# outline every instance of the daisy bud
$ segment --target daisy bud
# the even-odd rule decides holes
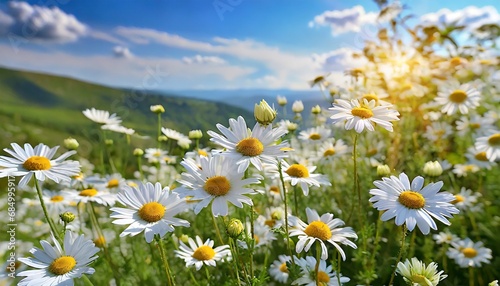
[[[106,145],[110,146],[114,144],[114,143],[112,139],[106,139],[105,142]]]
[[[70,150],[76,150],[79,146],[79,144],[77,140],[73,138],[69,137],[70,138],[64,139],[64,144],[65,148],[69,149]]]
[[[264,100],[260,100],[262,101],[258,104],[260,105],[255,104],[254,111],[254,116],[257,122],[258,122],[262,125],[266,126],[272,123],[276,117],[277,113],[275,109],[273,107],[269,106],[267,102]]]
[[[423,168],[424,175],[425,174],[429,176],[437,176],[441,175],[443,171],[442,167],[438,161],[428,161],[430,162],[426,162]]]
[[[142,149],[138,148],[135,148],[137,149],[134,149],[133,154],[135,156],[141,156],[145,153],[144,152]]]
[[[234,219],[234,218],[230,220],[227,226],[227,233],[230,237],[235,238],[236,238],[243,232],[244,228],[243,224],[242,223],[239,219]]]
[[[168,139],[168,137],[164,135],[162,135],[158,137],[158,141],[162,142],[166,142]]]
[[[188,243],[188,241],[189,237],[185,234],[183,234],[179,237],[180,238],[178,239],[184,243]]]
[[[292,111],[295,113],[300,113],[304,110],[304,106],[302,101],[298,100],[294,102],[292,106]]]
[[[154,105],[150,106],[150,108],[151,112],[159,114],[157,113],[164,113],[165,111],[164,107],[161,105]]]
[[[64,212],[59,215],[62,221],[66,223],[66,224],[70,223],[75,220],[76,216],[71,212]]]
[[[298,126],[299,125],[293,122],[287,122],[286,126],[288,131],[291,132],[295,131],[296,129],[297,131]]]
[[[105,246],[106,244],[106,238],[105,240],[104,236],[100,236],[93,240],[93,241],[96,247],[100,247],[101,248]]]
[[[312,107],[311,112],[312,114],[317,115],[321,113],[321,107],[319,105],[315,105],[317,106]]]
[[[498,285],[498,280],[495,280],[491,282],[487,285],[490,286],[498,286],[499,284]]]
[[[285,106],[287,104],[287,100],[286,97],[282,96],[277,95],[279,96],[277,96],[277,101],[280,106]]]
[[[189,130],[188,137],[190,139],[194,139],[194,140],[202,138],[203,134],[201,130],[191,130],[190,132]]]
[[[391,173],[390,167],[387,165],[378,165],[377,168],[377,175],[382,177],[389,176]]]

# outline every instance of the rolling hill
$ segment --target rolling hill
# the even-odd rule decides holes
[[[0,147],[5,148],[12,142],[22,143],[27,142],[34,144],[42,142],[48,145],[62,145],[62,140],[70,136],[79,139],[85,139],[98,129],[95,124],[82,115],[82,110],[93,107],[115,113],[123,119],[123,125],[134,129],[140,134],[156,137],[156,116],[150,112],[150,105],[161,104],[165,107],[166,111],[163,115],[163,126],[186,133],[193,129],[200,129],[204,131],[215,128],[216,123],[227,124],[229,118],[241,115],[248,119],[253,119],[252,113],[244,109],[213,101],[165,95],[147,91],[113,88],[85,82],[69,78],[44,74],[0,68],[0,134]]]

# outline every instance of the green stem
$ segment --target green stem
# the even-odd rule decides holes
[[[394,279],[397,267],[397,265],[401,260],[404,250],[407,231],[406,224],[403,224],[402,228],[402,232],[401,245],[396,263],[395,262],[395,267],[393,272],[392,273],[390,281],[388,285],[389,286],[394,285],[392,284]]]
[[[230,248],[234,259],[233,260],[235,268],[237,281],[238,281],[238,285],[241,285],[239,274],[238,264],[239,258],[237,250],[237,248],[235,240],[232,238],[229,239],[230,244]]]
[[[45,204],[43,199],[42,192],[38,183],[38,181],[34,175],[34,179],[35,185],[40,203],[43,210],[43,212],[48,223],[54,236],[58,241],[58,242],[62,242],[62,240],[53,221],[52,220],[49,215]]]
[[[161,147],[161,143],[159,139],[162,133],[161,132],[162,122],[161,113],[158,113],[158,128],[157,132],[158,130],[157,137],[157,148],[159,149]]]
[[[251,232],[251,236],[250,259],[250,276],[252,280],[254,278],[253,263],[253,255],[255,243],[254,224],[254,213],[253,206],[249,206],[250,208],[250,216]]]
[[[142,156],[137,156],[137,162],[140,175],[141,182],[142,181],[144,181],[144,176],[142,166]]]
[[[211,212],[212,222],[213,220],[214,229],[216,230],[216,234],[218,238],[221,245],[224,245],[225,244],[220,233],[220,231],[216,222],[215,217],[213,214],[213,212]]]
[[[84,283],[84,285],[89,286],[94,286],[94,285],[89,279],[86,275],[82,275],[81,277]]]
[[[207,280],[207,285],[210,285],[210,275],[208,269],[208,267],[207,266],[203,267],[205,268],[205,272]]]
[[[473,286],[475,285],[474,282],[474,268],[469,266],[469,286]]]
[[[321,247],[320,243],[316,243],[316,256],[315,273],[315,277],[316,285],[321,285],[319,281],[319,266],[321,259]]]
[[[295,210],[295,214],[298,215],[298,193],[297,195],[298,190],[297,186],[294,186],[293,188],[294,192],[294,196]]]
[[[337,277],[338,285],[340,286],[341,284],[340,276],[341,270],[341,254],[338,250],[337,253]]]
[[[171,286],[175,285],[175,284],[171,275],[171,273],[168,261],[166,254],[166,250],[162,239],[161,239],[159,235],[155,235],[155,238],[159,246],[162,263],[164,264],[165,271],[167,278],[168,285]]]
[[[353,145],[353,155],[354,175],[354,192],[356,192],[358,197],[358,209],[359,221],[361,224],[361,193],[359,183],[358,173],[357,166],[357,143],[358,135],[356,132]]]
[[[289,232],[288,215],[287,196],[287,192],[283,176],[281,160],[279,158],[278,161],[278,169],[280,177],[280,179],[283,190],[284,205],[285,211],[284,209],[285,215],[285,227],[286,243],[287,249],[291,258],[293,266],[294,264],[295,266],[294,256],[291,251],[289,243],[290,243]]]

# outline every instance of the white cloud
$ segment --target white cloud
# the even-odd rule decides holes
[[[359,58],[352,55],[356,52],[354,50],[347,48],[340,48],[326,53],[320,54],[314,54],[313,59],[317,67],[321,70],[325,72],[339,71],[343,72],[343,71],[363,66],[367,64],[366,58],[362,57]]]
[[[434,25],[440,26],[452,24],[468,26],[466,29],[473,30],[485,24],[498,23],[500,22],[500,15],[494,6],[487,6],[480,8],[473,6],[469,6],[462,9],[454,11],[445,8],[433,13],[429,13],[421,16],[420,20],[423,26]]]
[[[352,32],[359,32],[362,26],[370,24],[375,24],[377,21],[378,13],[374,12],[365,12],[364,7],[357,5],[349,9],[324,11],[326,12],[319,15],[315,16],[314,20],[308,23],[310,28],[316,25],[321,26],[330,26],[332,30],[332,34],[335,36],[343,33]]]
[[[13,34],[26,40],[44,41],[51,42],[58,42],[62,43],[75,41],[80,37],[85,35],[88,29],[84,24],[80,22],[72,15],[68,14],[56,7],[50,8],[31,5],[25,2],[12,1],[8,3],[7,11],[0,13],[0,32],[5,36]]]
[[[121,40],[107,33],[101,31],[91,30],[90,32],[89,30],[88,36],[96,39],[101,40],[112,43],[120,45],[125,45],[125,43]]]
[[[128,48],[121,46],[116,46],[113,48],[113,52],[115,56],[115,57],[120,58],[132,58],[133,56],[131,52],[130,52]]]
[[[182,60],[184,63],[189,64],[224,64],[225,62],[223,59],[215,56],[207,56],[195,55],[197,56],[189,57],[183,57]]]

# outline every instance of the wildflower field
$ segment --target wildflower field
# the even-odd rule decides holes
[[[302,101],[288,102],[287,97],[277,96],[276,102],[255,101],[254,118],[234,117],[218,123],[209,130],[178,130],[161,125],[164,114],[178,112],[161,103],[149,107],[156,122],[149,135],[129,128],[118,112],[87,107],[80,116],[94,123],[93,150],[89,156],[81,156],[77,139],[67,138],[58,146],[17,142],[4,147],[0,159],[0,176],[7,192],[1,192],[0,208],[7,232],[2,232],[2,285],[361,285],[497,285],[500,277],[500,167],[500,62],[496,42],[500,29],[498,25],[483,25],[469,32],[466,45],[454,38],[455,33],[469,30],[463,26],[406,25],[406,11],[395,3],[380,6],[380,17],[390,17],[389,27],[381,27],[374,39],[367,41],[355,57],[366,62],[362,67],[346,71],[350,82],[340,84],[331,74],[320,75],[309,83],[322,95],[325,102],[305,111]],[[9,244],[10,232],[15,228],[15,243]]]

